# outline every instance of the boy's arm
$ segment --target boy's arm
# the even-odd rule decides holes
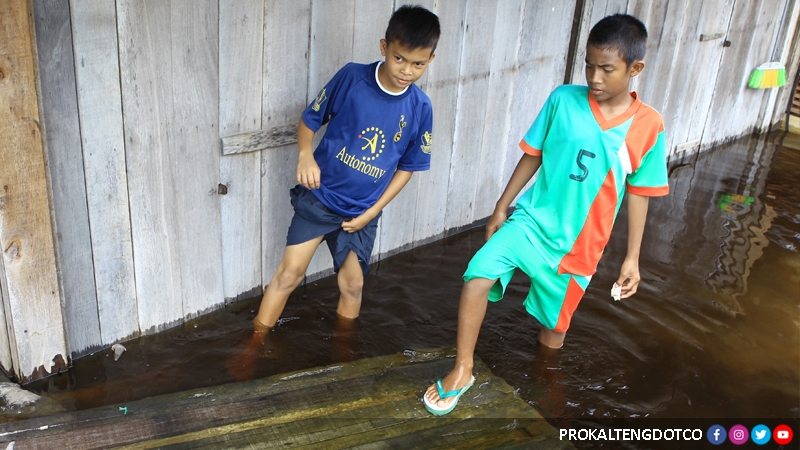
[[[541,156],[535,156],[525,153],[521,158],[516,167],[503,193],[497,203],[494,211],[486,227],[486,240],[488,240],[502,225],[507,219],[507,212],[510,204],[540,167],[542,161]]]
[[[412,172],[397,169],[386,189],[375,204],[364,213],[357,217],[348,221],[342,223],[343,230],[352,233],[361,229],[365,226],[380,213],[385,206],[401,191],[411,178]]]
[[[636,293],[640,279],[640,275],[638,262],[649,202],[649,197],[641,196],[628,192],[628,222],[629,222],[627,254],[621,268],[619,277],[616,284],[622,286],[620,298],[626,298],[630,297]]]
[[[305,124],[301,117],[298,127],[298,159],[296,177],[297,175],[297,182],[309,189],[318,189],[320,186],[320,170],[313,156],[313,144],[314,132]]]

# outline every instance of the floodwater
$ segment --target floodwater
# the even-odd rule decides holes
[[[626,213],[623,207],[612,239],[574,319],[562,350],[549,352],[537,345],[538,322],[525,313],[521,305],[530,284],[524,274],[516,276],[502,302],[490,305],[477,346],[477,355],[499,376],[518,389],[518,394],[554,423],[606,418],[767,418],[796,420],[800,415],[800,155],[800,151],[776,147],[763,139],[747,138],[671,164],[670,196],[652,200],[640,261],[642,283],[636,296],[616,303],[608,296],[626,249]],[[280,324],[262,347],[248,347],[259,298],[241,302],[172,330],[126,343],[127,350],[116,363],[110,350],[78,359],[70,371],[26,386],[70,411],[130,401],[144,397],[416,349],[454,346],[461,275],[469,259],[484,242],[481,227],[376,263],[366,280],[362,316],[349,328],[337,322],[335,311],[338,293],[334,279],[325,279],[300,288],[291,296]]]

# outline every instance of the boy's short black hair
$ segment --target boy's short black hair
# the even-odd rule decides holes
[[[599,21],[591,30],[588,37],[587,45],[592,45],[602,50],[617,50],[628,67],[636,60],[643,60],[646,52],[647,31],[645,25],[635,17],[625,14],[616,14],[606,17]]]
[[[431,48],[432,54],[438,43],[441,31],[438,17],[428,10],[420,6],[402,5],[391,17],[385,35],[385,39],[387,43],[397,42],[410,50],[414,50],[420,48]]]

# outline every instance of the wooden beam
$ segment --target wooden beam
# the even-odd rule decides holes
[[[0,76],[0,109],[4,112],[0,127],[0,139],[4,143],[0,148],[0,238],[6,286],[3,297],[13,362],[13,373],[23,384],[67,368],[67,349],[57,273],[46,164],[41,125],[41,117],[37,97],[37,72],[31,0],[13,0],[0,3]]]
[[[238,134],[222,138],[222,155],[228,155],[252,152],[293,144],[297,142],[297,138],[298,124],[288,125],[275,127],[265,130]]]

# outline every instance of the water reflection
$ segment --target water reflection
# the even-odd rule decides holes
[[[746,139],[671,164],[670,196],[653,200],[640,262],[643,281],[635,298],[613,303],[608,294],[626,251],[626,219],[624,206],[611,243],[575,315],[563,349],[551,353],[536,344],[539,325],[521,307],[530,283],[524,275],[515,276],[503,301],[489,306],[476,353],[493,371],[518,389],[519,395],[556,422],[570,418],[689,417],[800,417],[800,261],[796,247],[800,244],[800,151],[777,148],[764,140]],[[168,332],[124,344],[128,349],[116,363],[110,350],[83,358],[67,373],[32,384],[29,389],[56,400],[69,410],[129,401],[143,397],[416,349],[454,346],[461,275],[469,259],[483,243],[483,231],[479,228],[379,262],[365,282],[363,314],[356,322],[344,324],[335,315],[338,294],[335,279],[322,280],[298,290],[289,300],[283,321],[267,339],[252,346],[252,321],[259,299],[242,302]]]

